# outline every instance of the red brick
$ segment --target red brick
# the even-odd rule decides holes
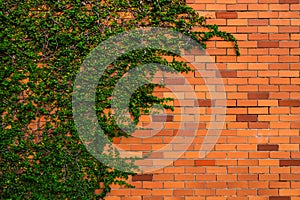
[[[262,144],[258,144],[257,147],[257,151],[278,151],[279,147],[279,145]]]
[[[268,99],[269,97],[269,93],[267,92],[249,92],[248,94],[248,98],[251,99]]]
[[[280,166],[300,166],[300,160],[280,160]]]
[[[174,120],[173,117],[174,119],[173,115],[153,115],[152,118],[153,122],[172,122]]]
[[[213,106],[213,103],[215,103],[211,100],[198,100],[195,104],[195,106],[204,107],[209,107]]]
[[[220,71],[220,73],[221,77],[226,78],[232,78],[237,77],[237,71]]]
[[[215,160],[195,160],[195,166],[215,166]]]
[[[279,100],[279,106],[300,106],[300,100]]]
[[[237,121],[242,122],[253,122],[257,121],[257,115],[237,115]]]
[[[153,174],[143,174],[141,175],[136,175],[132,176],[132,181],[152,181],[153,178]]]
[[[237,13],[235,12],[217,12],[216,14],[216,18],[227,19],[233,19],[237,18]]]
[[[249,128],[254,129],[265,129],[269,128],[269,123],[267,122],[250,122],[249,124]]]
[[[257,46],[257,47],[262,48],[275,48],[279,47],[279,42],[267,41],[258,41]]]

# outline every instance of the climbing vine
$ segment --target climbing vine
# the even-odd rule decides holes
[[[30,0],[24,1],[0,0],[0,100],[0,138],[0,197],[4,199],[88,199],[103,198],[110,190],[111,183],[132,187],[125,181],[134,172],[123,172],[106,166],[93,157],[87,150],[77,134],[72,115],[72,94],[75,77],[83,61],[93,48],[110,37],[119,33],[140,27],[163,27],[178,31],[195,39],[205,48],[205,42],[217,36],[227,41],[233,42],[237,55],[239,53],[236,39],[231,34],[218,30],[218,26],[206,24],[206,18],[198,15],[195,11],[180,0],[146,0],[142,1],[130,0],[87,1],[71,0],[54,1],[46,0]],[[119,58],[105,72],[99,81],[96,100],[96,111],[100,126],[110,140],[117,137],[130,135],[120,129],[109,112],[110,106],[110,98],[115,84],[128,70],[146,63],[158,63],[170,66],[180,72],[186,72],[191,70],[184,62],[174,61],[169,63],[161,56],[165,55],[178,56],[167,52],[150,49],[143,51],[134,51]],[[166,102],[172,100],[167,98],[157,98],[151,94],[157,85],[149,84],[138,89],[131,97],[130,110],[136,124],[141,115],[147,112],[150,107],[155,104],[160,104],[167,109],[173,109]],[[94,190],[100,188],[100,182],[103,190],[100,194],[95,194]],[[194,27],[203,27],[204,31],[192,31]]]

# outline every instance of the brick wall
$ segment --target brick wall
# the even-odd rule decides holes
[[[133,151],[145,151],[156,150],[168,144],[181,131],[182,137],[195,134],[195,138],[184,154],[173,162],[163,164],[168,165],[160,169],[131,177],[130,182],[137,187],[133,189],[120,188],[114,185],[112,191],[106,200],[184,200],[191,200],[195,199],[204,200],[300,200],[300,158],[299,147],[300,139],[299,135],[300,121],[300,80],[299,76],[300,66],[299,62],[300,48],[300,4],[299,0],[187,0],[187,3],[202,15],[211,16],[207,23],[220,25],[220,29],[234,34],[238,40],[242,56],[236,57],[231,43],[215,39],[207,43],[207,51],[220,72],[222,81],[226,90],[227,106],[225,121],[221,134],[213,148],[205,157],[199,157],[199,152],[211,121],[221,121],[212,111],[215,104],[209,93],[210,82],[214,82],[218,76],[213,71],[209,71],[209,62],[205,64],[206,73],[190,73],[178,78],[169,77],[165,79],[174,91],[167,89],[157,91],[157,95],[175,97],[175,111],[156,116],[143,116],[140,126],[147,126],[153,128],[156,132],[147,131],[136,133],[135,137],[114,141],[122,148]],[[180,150],[184,143],[178,142],[169,147],[168,152],[160,153],[153,153],[152,158],[171,158],[176,157],[176,150]],[[196,99],[191,97],[190,91],[185,87],[187,82],[193,89]],[[200,58],[191,54],[188,61],[195,62]],[[185,128],[194,126],[197,130]],[[183,123],[185,129],[179,129]]]

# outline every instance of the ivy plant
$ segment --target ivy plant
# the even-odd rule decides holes
[[[0,123],[0,193],[1,199],[90,199],[103,198],[110,190],[110,184],[116,184],[133,187],[125,181],[134,172],[125,172],[110,168],[97,160],[89,153],[78,136],[72,115],[72,94],[75,78],[82,63],[91,50],[99,44],[112,36],[125,31],[141,27],[164,27],[180,32],[196,40],[205,48],[205,42],[215,37],[219,37],[226,41],[232,41],[237,54],[239,54],[237,42],[233,35],[219,30],[217,25],[210,25],[206,23],[206,18],[199,15],[181,0],[111,0],[103,1],[63,0],[59,1],[47,0],[30,0],[24,1],[0,0],[0,100]],[[106,111],[111,109],[110,100],[115,84],[128,70],[140,65],[154,62],[170,66],[180,72],[186,72],[192,70],[183,62],[176,61],[168,62],[162,57],[166,55],[177,56],[168,52],[152,49],[147,49],[142,51],[135,51],[118,58],[99,80],[96,102],[96,110],[99,123],[107,136],[111,141],[114,137],[127,136],[131,135],[119,129],[110,113]],[[138,89],[131,97],[130,110],[136,125],[142,114],[147,113],[153,104],[160,104],[167,109],[173,109],[165,103],[173,99],[159,98],[151,95],[157,85],[149,84]],[[102,182],[102,193],[96,195],[94,190],[100,188]],[[202,27],[204,31],[193,31],[195,27]]]

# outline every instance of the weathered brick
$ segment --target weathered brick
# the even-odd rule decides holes
[[[174,118],[174,116],[172,115],[153,115],[152,118],[153,122],[172,122]]]
[[[237,115],[237,121],[242,122],[253,122],[257,121],[257,117],[258,119],[257,115]]]
[[[216,14],[216,18],[227,19],[233,19],[237,18],[237,12],[217,12]]]
[[[267,122],[249,122],[249,128],[254,129],[265,129],[269,128],[269,123]]]
[[[221,77],[226,78],[232,78],[237,77],[237,71],[220,71],[220,73]]]
[[[300,100],[279,100],[279,106],[300,106]]]
[[[300,160],[280,160],[280,166],[300,166]]]
[[[209,100],[197,100],[199,101],[195,102],[195,106],[204,107],[209,107],[213,106],[214,102],[215,101]]]
[[[258,144],[257,147],[257,151],[278,151],[279,147],[279,145],[264,144]]]
[[[164,83],[168,85],[183,85],[185,83],[185,79],[183,78],[168,78],[170,77],[164,79]]]
[[[153,174],[142,174],[140,175],[136,175],[132,176],[132,181],[152,181],[153,179]]]
[[[248,99],[268,99],[269,97],[269,92],[249,92],[248,95]]]

